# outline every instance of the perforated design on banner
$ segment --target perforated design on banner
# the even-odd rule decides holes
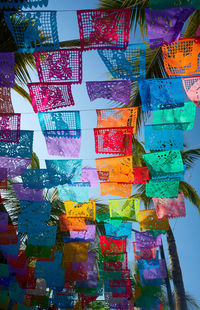
[[[180,151],[173,150],[171,151],[165,151],[157,152],[153,153],[143,154],[143,158],[147,165],[152,176],[156,177],[163,176],[171,174],[173,177],[173,174],[178,173],[183,173],[184,171],[183,163],[182,158]]]
[[[7,172],[7,178],[10,179],[11,179],[17,176],[23,175],[23,174],[31,162],[31,159],[20,158],[6,157],[1,157],[0,160],[0,168],[5,168]]]
[[[167,79],[159,79],[150,79],[138,80],[138,85],[141,99],[142,103],[142,110],[145,111],[169,109],[185,106],[184,105],[183,87],[181,78]]]
[[[90,187],[95,188],[98,186],[99,182],[99,180],[96,168],[83,168],[81,172],[81,177],[79,181],[82,182],[88,182],[90,183]]]
[[[151,10],[147,8],[145,10],[145,14],[147,23],[148,35],[150,43],[150,48],[152,49],[160,47],[161,45],[168,44],[179,39],[181,31],[185,22],[188,18],[194,11],[194,9],[190,7],[182,7],[178,8],[172,8],[164,10]]]
[[[199,92],[200,84],[200,77],[186,77],[182,78],[183,85],[187,95],[189,99],[195,103],[199,108],[200,104],[200,90]]]
[[[49,177],[49,173],[47,169],[27,169],[25,173],[22,176],[23,185],[24,187],[28,187],[32,189],[36,189],[49,188],[53,187],[58,184],[51,184],[50,181]]]
[[[34,235],[33,233],[28,236],[27,244],[43,246],[54,246],[56,241],[56,238],[57,226],[45,226],[42,232],[41,233],[37,233],[37,231]]]
[[[155,125],[159,125],[155,128],[162,131],[162,129],[169,130],[177,129],[180,130],[189,130],[193,128],[194,120],[195,120],[196,108],[195,104],[192,102],[185,102],[183,107],[175,108],[176,109],[171,109],[159,111],[154,111],[153,114],[153,124]]]
[[[183,131],[181,130],[160,130],[156,128],[159,126],[153,125],[147,125],[144,127],[145,131],[145,148],[149,150],[182,150],[183,148]]]
[[[8,213],[6,212],[0,212],[0,233],[2,233],[7,232],[8,224]]]
[[[156,257],[157,250],[156,248],[144,249],[146,248],[142,249],[137,249],[137,246],[135,242],[133,242],[134,256],[136,261],[137,260],[144,259],[146,260],[151,259],[155,259]]]
[[[81,203],[85,202],[89,202],[89,183],[79,183],[77,182],[73,184],[67,184],[60,186],[57,187],[59,196],[62,201],[70,200],[76,202]]]
[[[157,217],[156,212],[154,209],[148,209],[150,210],[145,210],[139,211],[138,218],[140,226],[141,231],[150,230],[168,230],[169,228],[169,223],[168,219],[159,220]]]
[[[16,43],[17,47],[19,53],[31,53],[34,51],[56,50],[59,49],[59,41],[57,29],[56,15],[57,11],[27,11],[29,12],[4,11],[4,16],[6,23],[14,38]]]
[[[114,183],[107,182],[103,183],[100,183],[101,196],[109,195],[109,194],[126,198],[129,198],[131,195],[132,188],[132,184],[122,183]]]
[[[0,113],[14,113],[14,111],[11,99],[11,89],[8,87],[0,87]]]
[[[101,98],[112,100],[123,103],[128,104],[130,99],[131,91],[131,81],[127,80],[118,80],[116,81],[94,81],[86,82],[86,86],[88,94],[89,97],[92,102],[96,99]],[[106,127],[108,126],[103,126]]]
[[[79,203],[71,201],[64,201],[66,216],[72,218],[84,218],[93,221],[96,219],[96,211],[95,200],[91,200],[87,203]]]
[[[103,129],[94,128],[95,144],[95,151],[98,155],[98,153],[126,155],[130,155],[132,151],[132,139],[133,131],[132,127],[116,128],[118,127],[114,128],[101,128]]]
[[[98,52],[103,61],[107,68],[114,78],[119,79],[134,80],[142,78],[145,78],[146,71],[145,67],[146,61],[146,44],[130,44],[125,51],[108,49],[110,50],[98,50]]]
[[[200,64],[199,66],[200,60],[199,50],[200,48],[200,41],[198,37],[196,38],[187,38],[176,41],[168,45],[166,45],[162,46],[162,49],[164,64],[165,69],[168,75],[172,76],[177,75],[181,76],[192,75],[196,75],[200,73]]]
[[[137,107],[133,107],[129,108],[125,108],[107,109],[96,110],[97,116],[97,128],[103,128],[122,127],[133,127],[133,133],[136,133],[137,113],[138,109]]]
[[[125,220],[130,220],[137,221],[138,217],[139,208],[140,204],[140,200],[135,198],[132,198],[128,199],[109,199],[109,203],[110,217],[113,218],[119,218]]]
[[[3,87],[14,87],[15,83],[15,75],[14,71],[15,57],[13,52],[0,52],[0,65],[1,69],[0,76],[0,86]]]
[[[52,83],[30,83],[26,86],[28,86],[31,98],[32,105],[35,113],[42,112],[58,108],[70,106],[75,104],[73,98],[71,90],[71,83],[54,84]]]
[[[160,259],[158,263],[158,266],[155,268],[151,267],[153,268],[144,269],[143,271],[144,277],[146,279],[154,279],[165,278],[167,277],[167,273],[166,268],[165,261]],[[147,267],[149,267],[148,266],[147,262],[149,261],[142,261],[145,262],[144,268]],[[146,264],[147,266],[145,266]]]
[[[16,235],[17,231],[17,226],[16,226],[9,224],[8,223],[7,230],[8,231],[1,233],[0,234],[0,245],[4,245],[17,244],[18,242],[17,233]]]
[[[75,158],[79,158],[80,154],[81,144],[81,131],[79,130],[69,130],[67,131],[48,131],[44,132],[45,136],[45,140],[47,149],[49,155],[53,155],[61,157]]]
[[[132,232],[132,223],[130,222],[126,222],[128,223],[121,223],[121,225],[117,226],[110,224],[105,223],[104,225],[106,233],[106,235],[111,236],[117,237],[121,237],[122,236],[127,238],[131,238]]]
[[[62,82],[64,81],[74,83],[81,83],[82,79],[82,51],[77,49],[70,49],[72,50],[65,49],[61,49],[63,50],[48,52],[40,52],[34,53],[36,65],[40,82]]]
[[[19,157],[25,158],[26,157],[30,158],[32,156],[33,138],[33,131],[29,131],[21,130],[20,133],[20,139],[18,143],[12,142],[1,142],[0,152],[0,156]],[[11,135],[16,136],[17,134],[16,132],[12,133],[11,131]]]
[[[87,230],[86,221],[85,223],[85,218],[71,218],[67,216],[64,214],[60,215],[59,214],[59,218],[60,230],[64,232],[69,231],[85,231]]]
[[[162,244],[161,233],[160,235],[158,230],[157,233],[159,234],[155,237],[152,233],[153,232],[135,232],[135,236],[136,244],[137,249],[152,248],[161,246]]]
[[[64,244],[63,250],[64,254],[63,259],[64,262],[87,262],[88,258],[88,253],[89,243],[87,242],[72,242],[70,243]]]
[[[12,183],[12,185],[18,200],[38,201],[42,201],[43,199],[43,190],[32,189],[28,188],[29,187],[24,188],[23,183]]]
[[[0,114],[0,142],[14,142],[18,143],[20,139],[20,126],[21,114],[8,114],[2,113],[4,114]]]
[[[184,201],[184,197],[183,193],[179,193],[178,198],[171,199],[169,198],[153,198],[153,200],[157,216],[159,220],[163,219],[164,218],[172,218],[185,217],[186,215],[185,205]]]
[[[166,197],[167,198],[177,198],[178,196],[179,184],[179,180],[177,179],[164,179],[160,180],[150,180],[149,183],[146,184],[146,193],[147,197],[162,198]]]
[[[121,157],[116,157],[102,158],[96,159],[96,165],[97,171],[100,181],[119,182],[129,183],[133,183],[134,178],[133,171],[132,160],[132,156],[119,156]]]
[[[1,0],[0,5],[1,8],[12,8],[27,7],[27,8],[47,6],[48,4],[48,0],[13,0]]]
[[[46,165],[47,169],[49,172],[49,177],[51,182],[55,184],[57,183],[58,185],[62,183],[73,183],[79,180],[81,175],[82,165],[82,160],[45,160]]]
[[[71,231],[70,233],[70,237],[77,240],[83,240],[91,242],[93,242],[95,238],[96,229],[96,225],[87,225],[87,230],[85,231]]]
[[[126,239],[118,238],[111,238],[105,235],[100,235],[99,238],[100,240],[101,254],[104,255],[122,254],[126,252]]]
[[[131,10],[129,9],[121,9],[109,10],[111,9],[104,10],[81,10],[77,11],[77,15],[79,28],[81,48],[85,50],[92,49],[106,48],[119,49],[126,49],[129,39],[129,29]]]
[[[78,111],[62,111],[58,112],[51,112],[39,113],[38,116],[40,124],[42,131],[66,130],[70,130],[81,129],[80,124],[80,112]]]

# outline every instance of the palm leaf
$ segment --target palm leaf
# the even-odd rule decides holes
[[[19,85],[15,83],[15,85],[13,89],[20,95],[24,98],[28,100],[32,106],[32,104],[31,99],[29,94],[26,92],[24,88]]]
[[[194,206],[198,208],[199,212],[200,212],[200,198],[195,190],[191,185],[186,182],[182,181],[180,181],[179,186],[179,191],[182,192],[183,192],[185,198],[189,200]]]
[[[183,161],[183,163],[187,165],[187,168],[192,168],[196,162],[196,161],[200,159],[200,149],[188,149],[190,150],[182,151],[181,153]]]

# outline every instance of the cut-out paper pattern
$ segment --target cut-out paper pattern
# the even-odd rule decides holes
[[[140,203],[140,200],[135,198],[131,198],[129,199],[109,199],[109,203],[110,217],[118,219],[119,218],[124,220],[137,221],[138,219],[138,215]]]
[[[105,223],[104,225],[105,227],[106,235],[116,237],[121,237],[123,236],[125,238],[131,238],[132,230],[132,223],[130,222],[126,222],[128,223],[120,223],[122,224],[118,227],[114,226],[115,225]]]
[[[86,231],[87,227],[86,223],[84,218],[70,218],[64,214],[60,214],[62,215],[59,215],[59,219],[60,229],[62,232],[73,231]]]
[[[5,166],[5,167],[0,167],[0,181],[6,180],[8,178],[7,175],[7,168],[6,167],[5,165],[2,166]],[[0,195],[0,199],[1,201],[1,197]]]
[[[1,69],[0,76],[0,86],[3,87],[14,87],[15,83],[15,76],[14,69],[15,57],[13,52],[0,52],[0,65]]]
[[[48,0],[1,0],[0,4],[0,8],[18,8],[22,7],[29,8],[40,6],[38,7],[47,6],[48,4]]]
[[[152,230],[168,230],[169,228],[169,223],[168,219],[159,220],[157,217],[155,209],[147,209],[149,210],[145,210],[139,211],[138,218],[140,226],[141,231]]]
[[[199,91],[200,85],[200,77],[186,77],[182,78],[183,85],[186,93],[189,99],[195,103],[199,108],[200,104],[200,89]]]
[[[126,239],[118,238],[112,238],[108,237],[105,235],[100,235],[99,238],[100,240],[101,254],[104,255],[122,254],[126,252]]]
[[[150,43],[150,48],[152,49],[160,47],[161,45],[168,44],[179,39],[181,31],[185,22],[188,18],[194,11],[194,9],[186,6],[186,7],[175,8],[171,8],[167,10],[152,10],[148,8],[145,9],[146,21],[147,23],[148,35]]]
[[[43,199],[43,190],[39,189],[38,190],[36,189],[24,188],[23,183],[12,183],[12,185],[18,200],[38,201],[42,201]]]
[[[44,224],[46,220],[50,219],[51,207],[50,201],[44,200],[46,201],[31,201],[21,200],[20,203],[20,207],[22,215],[23,216],[28,216],[28,215],[33,218],[34,217],[38,217],[39,215],[41,221],[43,220]]]
[[[184,199],[184,197],[183,193],[179,193],[178,198],[171,199],[169,198],[153,198],[153,200],[155,207],[156,213],[159,220],[161,220],[164,218],[172,218],[185,217],[186,215]]]
[[[132,184],[122,183],[117,183],[103,182],[105,183],[100,183],[101,196],[109,195],[109,194],[118,196],[126,198],[129,198],[131,195],[132,188]]]
[[[147,197],[160,198],[165,198],[163,197],[170,198],[177,198],[178,196],[179,184],[179,180],[174,178],[175,179],[169,178],[171,179],[164,179],[154,180],[150,180],[149,183],[146,184],[146,193]]]
[[[200,40],[197,36],[197,38],[185,38],[171,43],[171,44],[162,46],[162,50],[163,56],[164,66],[167,74],[171,76],[175,76],[173,75],[179,76],[196,75],[200,73],[200,68],[199,64],[200,58],[199,52],[200,46]]]
[[[98,175],[100,180],[102,181],[117,182],[128,183],[132,183],[134,179],[133,173],[132,160],[132,156],[121,156],[117,157],[103,158],[96,159],[96,166]]]
[[[156,248],[144,249],[146,248],[142,249],[138,249],[136,244],[134,241],[133,244],[134,254],[135,260],[146,259],[146,260],[151,259],[155,259],[156,257],[157,250]]]
[[[34,235],[33,233],[28,236],[27,244],[35,245],[46,246],[54,246],[56,241],[56,238],[57,226],[45,226],[45,227],[42,233],[37,233],[37,231]]]
[[[127,80],[118,80],[116,81],[94,81],[86,82],[86,86],[88,94],[89,97],[91,101],[94,101],[95,99],[102,98],[116,101],[121,103],[128,104],[130,99],[131,93],[131,81]]]
[[[11,99],[11,89],[8,87],[0,87],[0,113],[14,113],[14,111]]]
[[[156,125],[147,125],[144,127],[145,131],[145,148],[149,150],[182,150],[183,148],[183,131],[181,130],[158,130]]]
[[[96,168],[83,168],[81,172],[81,176],[80,180],[78,180],[76,181],[83,182],[88,182],[90,183],[90,187],[95,188],[98,186],[99,182],[99,180]]]
[[[18,242],[17,233],[16,235],[17,231],[17,227],[13,225],[9,224],[8,223],[7,230],[8,231],[1,233],[0,234],[0,245],[4,245],[17,244]]]
[[[2,113],[4,114],[0,114],[0,142],[14,142],[18,143],[20,138],[20,126],[21,114],[8,114]]]
[[[70,233],[70,237],[77,240],[84,240],[89,242],[93,242],[95,238],[96,229],[96,225],[87,225],[87,231],[80,231],[82,232],[76,231],[71,231]],[[88,258],[89,260],[89,257]],[[95,261],[95,258],[94,259]]]
[[[57,27],[56,17],[57,11],[32,11],[25,12],[27,11],[4,11],[4,16],[6,23],[14,38],[16,43],[17,47],[19,53],[31,53],[35,51],[58,50],[59,48],[59,41]]]
[[[162,245],[161,233],[160,235],[159,233],[156,237],[150,232],[135,232],[135,235],[136,245],[138,249],[149,248],[157,247]]]
[[[89,202],[87,203],[79,203],[71,201],[64,201],[66,216],[72,218],[84,218],[93,221],[95,221],[96,217],[96,211],[95,200],[89,200]]]
[[[20,139],[18,143],[12,142],[0,142],[0,156],[19,157],[25,158],[26,157],[30,158],[32,156],[33,138],[33,131],[29,131],[21,130],[20,133]],[[18,134],[16,133],[11,134],[11,135],[15,136]]]
[[[156,10],[159,9],[166,9],[174,7],[188,6],[196,8],[200,8],[199,0],[178,0],[180,1],[174,0],[166,0],[161,2],[158,0],[150,0],[149,5],[149,7]]]
[[[131,108],[126,108],[106,109],[96,110],[97,116],[97,128],[101,128],[124,127],[133,127],[133,133],[136,133],[137,113],[138,109],[137,107],[129,107]]]
[[[144,270],[143,268],[144,279],[154,279],[165,278],[167,277],[167,273],[166,268],[165,261],[161,259],[157,260],[143,260],[142,262]],[[153,264],[154,266],[150,265]],[[152,267],[156,266],[155,267],[155,268]]]
[[[196,108],[195,104],[192,102],[185,102],[183,107],[178,108],[159,111],[159,110],[153,112],[153,123],[154,125],[158,125],[156,129],[165,129],[165,130],[169,129],[190,130],[193,128],[194,120],[195,120]]]
[[[153,177],[159,177],[163,176],[170,175],[173,177],[173,174],[179,173],[183,173],[184,172],[184,168],[182,158],[180,151],[173,150],[171,151],[164,151],[145,154],[143,154],[143,158],[147,165],[149,169],[149,171]]]
[[[95,144],[95,151],[98,155],[100,153],[111,154],[126,155],[130,155],[132,151],[132,139],[133,131],[132,127],[117,127],[115,128],[94,128]]]
[[[48,111],[49,110],[70,106],[75,104],[73,98],[71,88],[71,83],[61,83],[63,84],[56,83],[58,84],[52,83],[30,83],[26,85],[28,86],[31,98],[33,109],[35,113]]]
[[[26,251],[26,256],[29,257],[35,257],[40,260],[42,257],[42,259],[47,258],[49,258],[51,254],[52,248],[48,246],[38,246],[40,245],[35,246],[30,244],[28,246],[27,244]]]
[[[142,103],[142,110],[145,111],[155,110],[170,109],[180,107],[182,107],[184,104],[183,87],[181,78],[175,78],[173,79],[150,79],[138,80],[138,85],[141,99]]]
[[[146,71],[145,67],[146,63],[146,44],[137,44],[133,45],[130,44],[125,51],[108,49],[110,50],[98,50],[98,52],[103,61],[107,68],[114,78],[118,79],[133,80],[139,79],[141,78],[145,78]]]
[[[133,167],[133,172],[134,178],[132,183],[134,184],[147,183],[149,180],[149,169],[146,167]]]
[[[100,10],[81,10],[77,11],[77,15],[79,28],[81,48],[85,50],[94,49],[104,48],[117,49],[126,49],[129,39],[129,33],[131,9],[114,9]]]
[[[80,112],[78,111],[63,111],[59,112],[50,112],[38,113],[38,116],[40,124],[42,131],[66,130],[70,130],[81,129],[80,120]]]
[[[36,65],[40,82],[62,82],[81,83],[82,79],[82,51],[79,49],[61,49],[63,50],[48,52],[40,52],[34,53]]]
[[[49,155],[53,155],[63,157],[75,158],[79,158],[81,146],[81,131],[79,130],[70,130],[66,131],[48,131],[44,132],[47,149]]]
[[[59,184],[56,183],[56,184],[51,183],[49,179],[49,171],[46,169],[27,169],[23,175],[22,176],[23,185],[24,187],[28,187],[32,189],[36,189],[49,188],[53,187]]]
[[[63,201],[69,200],[80,203],[85,202],[89,202],[89,183],[83,183],[77,182],[73,184],[67,184],[59,186],[57,188],[60,199]]]
[[[88,253],[89,243],[87,242],[70,242],[72,243],[68,243],[64,244],[63,250],[64,254],[63,257],[63,262],[87,262],[88,258]]]
[[[81,175],[82,165],[82,160],[45,160],[46,165],[49,172],[49,178],[51,182],[58,185],[66,183],[73,183],[77,181],[79,181]]]
[[[0,157],[0,168],[6,168],[7,172],[7,178],[10,179],[11,179],[17,176],[23,175],[23,174],[31,162],[31,159],[20,158],[6,157]]]

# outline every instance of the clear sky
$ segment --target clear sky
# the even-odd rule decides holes
[[[83,83],[80,85],[73,85],[72,90],[76,106],[67,108],[65,110],[81,110],[82,142],[80,158],[84,159],[84,165],[90,167],[95,167],[95,163],[94,158],[100,157],[95,154],[93,128],[96,127],[96,114],[95,109],[100,108],[118,107],[111,104],[105,100],[97,100],[91,103],[88,97],[86,89],[85,81],[108,80],[107,70],[96,51],[83,52]],[[170,220],[170,224],[173,230],[176,240],[186,291],[191,294],[200,302],[200,292],[199,285],[200,269],[199,265],[200,245],[199,239],[200,233],[200,219],[198,211],[190,203],[186,201],[186,217],[175,220]],[[58,29],[60,41],[64,41],[79,38],[78,27],[75,10],[80,9],[93,9],[97,7],[97,1],[93,0],[49,0],[49,6],[44,9],[67,10],[73,11],[62,11],[57,14]],[[41,168],[45,167],[44,159],[55,159],[58,157],[49,156],[46,149],[45,141],[41,132],[37,116],[33,111],[29,103],[12,91],[13,103],[16,113],[22,113],[22,129],[35,130],[34,141],[34,150],[39,157],[41,164]],[[200,114],[198,107],[195,122],[193,130],[189,131],[184,134],[186,144],[191,148],[200,148],[199,129]],[[200,162],[194,166],[196,167],[185,173],[185,180],[195,187],[200,196],[199,182],[200,176]],[[142,40],[137,36],[131,35],[131,42],[137,43]],[[99,198],[100,194],[98,190],[90,193],[92,198]],[[37,75],[32,72],[32,82],[38,82]],[[166,257],[167,255],[167,246],[165,241],[164,245]],[[139,227],[135,224],[136,229]]]

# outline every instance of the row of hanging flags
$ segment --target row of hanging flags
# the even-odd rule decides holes
[[[15,61],[13,52],[0,52],[0,187],[3,192],[8,189],[7,179],[12,179],[12,186],[19,201],[21,211],[18,215],[17,225],[10,224],[8,212],[0,212],[0,250],[7,263],[0,263],[0,307],[6,310],[10,301],[14,309],[34,309],[38,306],[47,307],[53,303],[58,309],[71,309],[77,306],[77,295],[81,298],[82,309],[133,309],[134,305],[143,309],[166,309],[159,301],[163,281],[167,276],[165,261],[159,257],[159,248],[162,244],[161,235],[169,229],[169,218],[185,217],[184,195],[179,190],[179,182],[184,179],[185,168],[181,154],[183,146],[183,131],[192,130],[195,117],[196,107],[200,105],[200,66],[200,37],[179,39],[184,22],[200,7],[198,0],[166,1],[150,0],[150,7],[145,10],[150,47],[153,49],[161,46],[165,70],[169,77],[165,79],[145,79],[146,67],[146,44],[128,44],[131,9],[109,10],[87,10],[77,11],[77,18],[80,34],[80,49],[60,49],[56,21],[56,11],[11,11],[11,9],[30,8],[49,4],[48,0],[0,1],[0,8],[9,10],[4,12],[5,20],[15,40],[19,53],[33,52],[40,82],[28,84],[34,112],[38,114],[40,124],[49,154],[72,159],[46,160],[46,169],[30,169],[31,158],[33,147],[33,131],[20,130],[20,114],[14,113],[10,91],[15,82],[14,67]],[[147,167],[133,167],[132,138],[136,130],[138,107],[129,107],[97,110],[97,126],[94,130],[96,154],[117,155],[110,157],[96,159],[96,168],[84,168],[83,163],[79,156],[81,144],[81,130],[80,111],[50,111],[59,108],[65,108],[75,105],[71,89],[72,84],[82,82],[82,52],[96,48],[102,60],[115,80],[107,81],[89,81],[85,83],[90,101],[101,98],[118,102],[128,105],[131,93],[131,82],[137,80],[143,111],[153,111],[153,123],[144,127],[145,148],[151,152],[142,155]],[[58,215],[59,225],[51,225],[51,202],[44,199],[43,189],[57,188],[60,199],[64,202],[63,213]],[[97,187],[100,181],[101,196],[111,194],[121,198],[109,200],[109,213],[100,213],[89,194],[90,187]],[[131,198],[133,184],[145,184],[147,197],[152,197],[155,209],[140,210],[140,199]],[[127,240],[132,238],[132,223],[138,221],[142,232],[136,232],[133,244],[134,257],[139,271],[134,276],[128,266]],[[105,233],[97,238],[95,221],[104,225]],[[92,248],[94,241],[99,244],[98,255]],[[16,181],[15,177],[21,176],[21,183]],[[62,234],[63,244],[59,241]],[[98,269],[95,261],[98,257]],[[1,203],[6,201],[1,196]]]

